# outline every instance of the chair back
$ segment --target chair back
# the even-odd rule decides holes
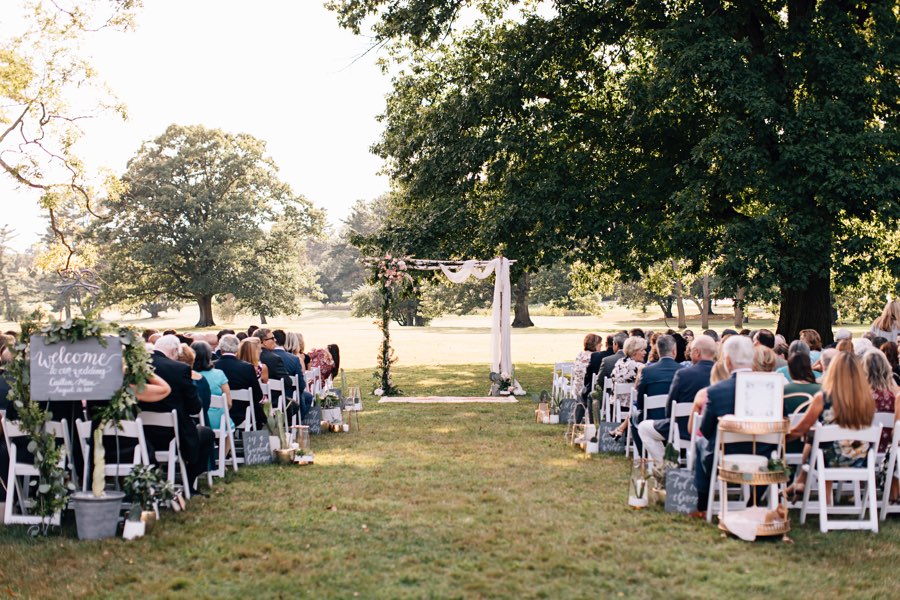
[[[876,444],[879,442],[882,428],[881,424],[877,424],[869,427],[857,430],[845,428],[835,425],[819,425],[816,429],[813,445],[814,450],[822,444],[841,440],[848,440],[872,443]]]
[[[874,416],[872,424],[875,425],[881,425],[882,429],[888,429],[893,430],[895,423],[895,417],[893,412],[876,412]]]
[[[658,394],[660,395],[646,396],[644,399],[643,416],[644,420],[648,418],[648,414],[650,410],[663,409],[667,406],[668,394]]]
[[[693,403],[689,402],[673,402],[671,410],[669,435],[668,442],[671,443],[679,443],[680,437],[680,429],[677,422],[677,418],[685,418],[690,417],[693,407]]]
[[[299,375],[290,375],[289,379],[293,388],[293,399],[295,402],[299,402],[300,393],[299,386]]]

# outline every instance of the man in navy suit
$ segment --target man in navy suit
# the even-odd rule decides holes
[[[649,396],[668,394],[673,380],[676,374],[684,366],[675,361],[676,349],[675,339],[669,335],[662,335],[657,338],[657,349],[660,359],[655,363],[648,365],[640,372],[636,386],[637,390],[636,409],[632,411],[631,424],[633,437],[636,449],[640,453],[643,447],[638,432],[638,425],[643,421],[644,399]],[[648,419],[664,418],[665,408],[649,410]]]
[[[239,339],[234,335],[225,333],[220,340],[218,349],[221,356],[214,364],[216,368],[221,369],[227,378],[230,390],[241,390],[250,389],[252,393],[253,404],[257,428],[265,427],[266,419],[261,403],[263,398],[262,390],[253,365],[237,358],[236,353],[239,346]],[[241,426],[246,418],[246,410],[248,405],[245,401],[233,400],[229,413],[236,426]]]
[[[710,336],[703,335],[696,337],[691,347],[691,359],[693,364],[676,372],[669,390],[664,419],[646,420],[638,426],[638,433],[652,460],[661,461],[664,455],[666,441],[670,433],[670,421],[674,403],[687,403],[692,404],[697,393],[702,389],[709,386],[711,373],[717,349],[716,343]],[[690,432],[687,427],[688,418],[683,417],[678,419],[679,436],[685,440],[690,440]]]
[[[191,376],[191,367],[176,360],[181,342],[175,335],[164,335],[155,344],[151,359],[155,373],[169,384],[172,393],[159,402],[138,402],[141,411],[156,412],[169,412],[174,409],[176,413],[181,455],[186,465],[189,484],[192,488],[192,493],[197,493],[195,482],[198,476],[209,468],[209,458],[213,453],[214,436],[210,428],[196,425],[190,415],[198,413],[203,409]],[[145,426],[146,443],[156,449],[166,449],[171,439],[171,430],[152,426]]]
[[[300,409],[302,418],[306,416],[312,403],[312,395],[306,391],[306,384],[303,372],[302,364],[299,357],[288,352],[283,348],[286,341],[286,333],[280,329],[276,329],[272,333],[275,339],[275,347],[272,351],[282,358],[286,370],[289,376],[297,376],[300,402]],[[292,396],[293,388],[292,383],[289,392],[287,384],[285,388],[288,396]]]
[[[707,388],[707,400],[700,427],[703,438],[697,442],[697,459],[695,463],[695,484],[698,491],[698,508],[701,512],[706,510],[709,496],[713,456],[716,442],[719,417],[734,414],[736,383],[736,373],[751,371],[754,352],[753,342],[747,336],[733,335],[723,344],[722,351],[726,366],[731,374],[730,378]],[[740,452],[745,449],[735,446],[731,452]],[[761,445],[758,451],[767,452]],[[751,451],[748,447],[747,454]]]

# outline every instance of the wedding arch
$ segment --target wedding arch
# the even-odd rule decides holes
[[[397,297],[396,290],[404,283],[411,281],[408,271],[439,271],[453,283],[463,283],[471,277],[482,280],[494,275],[495,280],[491,320],[491,394],[495,395],[507,389],[509,393],[519,392],[524,393],[516,380],[511,355],[511,299],[510,266],[516,262],[501,256],[488,261],[480,260],[452,261],[393,257],[389,253],[383,258],[369,259],[369,263],[374,266],[374,279],[382,294],[382,317],[380,321],[383,337],[382,346],[379,354],[380,388],[375,391],[379,395],[394,395],[399,392],[393,385],[390,375],[390,367],[396,360],[390,345],[389,325],[391,304]]]

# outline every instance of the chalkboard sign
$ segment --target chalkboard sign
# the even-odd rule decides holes
[[[687,514],[697,511],[698,493],[694,483],[694,475],[692,471],[687,469],[670,469],[666,474],[666,494],[665,511]]]
[[[92,338],[76,342],[62,342],[47,344],[41,335],[33,335],[30,340],[30,364],[31,398],[38,401],[109,400],[122,387],[123,377],[122,346],[117,336],[106,336],[106,347],[102,346],[98,339]]]
[[[613,422],[609,422],[605,421],[600,423],[599,432],[599,451],[605,453],[614,453],[625,454],[626,438],[624,434],[617,439],[610,436],[609,432],[618,428],[620,424]]]
[[[272,462],[272,451],[269,444],[269,433],[265,429],[260,431],[246,432],[243,433],[243,447],[245,464],[249,465],[258,464],[266,464]]]
[[[322,409],[318,406],[311,406],[306,417],[302,419],[302,425],[308,426],[310,434],[321,434]]]
[[[577,401],[574,399],[565,399],[560,402],[559,421],[562,424],[566,424],[573,423],[575,418],[575,412]]]

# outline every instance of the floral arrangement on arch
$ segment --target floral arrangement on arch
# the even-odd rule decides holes
[[[395,396],[401,394],[401,390],[394,385],[391,373],[391,367],[397,360],[390,344],[390,335],[389,326],[393,302],[403,298],[412,287],[413,279],[408,272],[408,258],[394,256],[390,253],[386,253],[383,257],[376,258],[371,263],[373,271],[372,278],[382,297],[381,316],[376,322],[382,332],[383,339],[379,350],[378,365],[373,375],[376,381],[375,395]]]

